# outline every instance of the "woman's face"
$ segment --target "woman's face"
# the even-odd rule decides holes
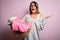
[[[36,11],[36,7],[34,3],[31,4],[31,9],[32,13],[35,13]]]

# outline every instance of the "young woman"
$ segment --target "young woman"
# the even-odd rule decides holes
[[[31,25],[31,29],[28,36],[23,39],[26,40],[40,40],[40,29],[41,31],[44,27],[46,23],[48,17],[49,18],[51,16],[43,17],[43,15],[39,12],[38,7],[38,6],[37,2],[33,1],[30,3],[30,5],[29,9],[30,13],[26,14],[23,18],[22,20],[27,22],[31,23],[32,27]]]

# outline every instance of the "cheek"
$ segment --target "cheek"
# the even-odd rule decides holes
[[[32,6],[30,9],[32,10]]]

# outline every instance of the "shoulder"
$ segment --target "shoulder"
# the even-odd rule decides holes
[[[25,14],[26,17],[30,15],[29,14]]]
[[[29,16],[29,12],[28,14],[26,14],[22,17],[27,18]]]
[[[43,18],[45,16],[41,13],[39,13],[38,16]]]

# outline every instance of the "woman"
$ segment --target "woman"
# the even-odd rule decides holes
[[[47,18],[51,17],[50,16],[44,17],[42,15],[39,11],[38,9],[38,5],[37,2],[33,1],[30,3],[30,5],[29,9],[30,13],[26,14],[23,18],[22,20],[27,22],[31,23],[32,26],[28,36],[23,39],[26,40],[40,40],[40,29],[41,31],[44,27],[46,23]]]

